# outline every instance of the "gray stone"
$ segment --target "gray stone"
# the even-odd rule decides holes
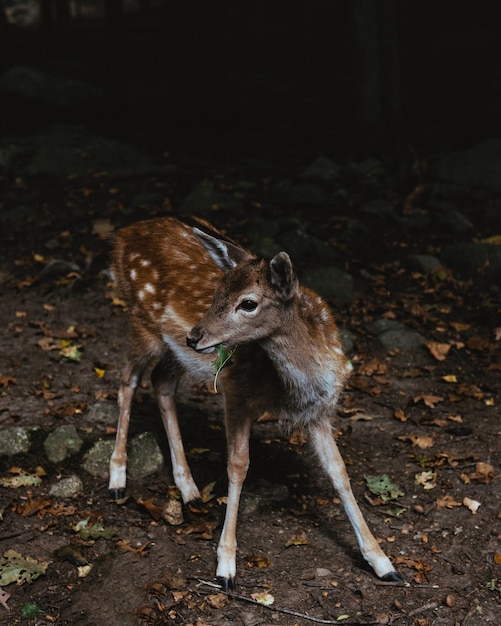
[[[427,274],[433,273],[441,267],[439,259],[431,255],[416,255],[413,257],[411,257],[410,262],[412,268],[422,273]]]
[[[307,169],[300,174],[301,178],[310,181],[315,181],[327,183],[337,183],[341,176],[340,170],[338,165],[330,159],[321,156],[314,160]]]
[[[0,92],[17,94],[56,107],[67,107],[73,105],[87,105],[99,101],[103,94],[102,90],[86,82],[73,79],[64,79],[49,75],[37,68],[26,66],[14,66],[7,70],[0,78]]]
[[[321,267],[308,270],[302,274],[301,278],[303,283],[327,299],[338,300],[346,302],[352,301],[354,294],[354,285],[352,276],[345,272],[334,267]]]
[[[75,427],[71,425],[65,425],[59,427],[49,434],[44,443],[45,452],[52,463],[60,463],[70,456],[79,452],[83,444],[83,440],[79,436]]]
[[[487,280],[501,280],[501,246],[485,243],[458,243],[446,247],[443,251],[441,257],[442,262],[447,266],[464,277],[472,279],[483,278]]]
[[[5,455],[9,456],[22,453],[26,453],[30,450],[31,444],[31,435],[34,429],[23,427],[12,427],[1,431],[0,442],[0,456]]]
[[[495,138],[479,143],[468,149],[451,153],[441,157],[432,166],[431,171],[434,176],[441,180],[463,186],[483,188],[495,193],[501,192],[501,139]]]
[[[409,329],[400,329],[398,330],[389,330],[378,335],[378,341],[389,351],[397,349],[403,351],[411,351],[423,345],[426,339],[416,331]]]
[[[403,351],[411,351],[423,345],[426,339],[419,333],[409,328],[397,321],[383,318],[370,323],[367,327],[372,334],[376,335],[379,342],[389,351],[397,349]]]
[[[114,440],[109,439],[97,441],[85,455],[83,461],[83,469],[92,475],[99,478],[105,478],[109,476],[109,466],[110,460],[114,447]]]
[[[142,433],[131,440],[128,446],[128,458],[127,469],[128,475],[132,478],[141,478],[161,470],[163,466],[163,456],[154,436],[152,433]],[[110,439],[97,441],[86,454],[83,461],[83,468],[92,475],[101,478],[105,478],[109,476],[109,466],[110,458],[114,448],[115,441]]]
[[[96,402],[90,407],[85,415],[85,420],[92,424],[107,425],[114,425],[118,422],[119,410],[118,403],[114,402]]]
[[[63,478],[56,483],[51,487],[49,492],[51,496],[62,498],[70,498],[79,493],[83,492],[83,484],[81,480],[78,476],[73,475],[66,478]]]
[[[182,204],[183,210],[187,212],[200,215],[211,214],[215,208],[238,211],[243,210],[243,204],[241,200],[230,193],[223,192],[216,188],[213,182],[209,180],[204,180],[195,187],[192,192],[187,195]]]
[[[24,176],[42,175],[60,178],[69,176],[86,174],[90,168],[125,175],[159,171],[154,161],[136,149],[126,144],[91,133],[82,127],[69,125],[52,125],[36,134],[24,137],[12,137],[0,140],[0,149],[10,145],[14,153],[20,156],[20,163],[25,163],[20,170],[20,174]]]
[[[53,280],[57,278],[63,277],[72,272],[80,272],[80,267],[74,263],[61,259],[53,259],[45,265],[40,274],[40,280]]]
[[[164,461],[162,453],[154,436],[152,433],[142,433],[132,440],[130,446],[128,469],[129,475],[134,478],[140,478],[154,473],[162,469]]]

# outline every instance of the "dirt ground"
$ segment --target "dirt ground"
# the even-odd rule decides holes
[[[253,625],[368,624],[472,626],[501,623],[501,433],[499,401],[501,358],[499,285],[461,278],[448,271],[425,275],[407,263],[412,254],[438,254],[451,237],[447,229],[415,231],[379,214],[363,215],[372,236],[341,237],[364,199],[356,195],[329,213],[307,207],[294,210],[308,231],[337,245],[341,267],[356,277],[356,298],[348,304],[331,303],[341,326],[352,334],[354,373],[338,408],[339,443],[358,499],[368,523],[407,584],[380,583],[359,555],[353,533],[335,495],[309,458],[307,443],[298,435],[282,438],[274,421],[259,423],[252,438],[251,461],[238,528],[238,597],[227,598],[214,587],[215,553],[225,496],[225,445],[218,399],[202,389],[184,390],[179,411],[193,475],[201,488],[214,483],[213,495],[202,510],[185,512],[185,523],[171,527],[154,515],[174,489],[168,460],[164,472],[128,483],[128,499],[120,506],[108,499],[106,480],[98,481],[81,469],[81,457],[96,439],[114,437],[110,425],[89,423],[87,410],[97,402],[115,403],[121,361],[126,349],[126,319],[122,308],[114,304],[107,275],[105,230],[145,217],[169,213],[195,181],[185,177],[73,180],[57,186],[5,177],[5,207],[32,207],[25,218],[4,224],[0,300],[0,427],[39,425],[38,444],[29,454],[1,458],[0,475],[4,478],[14,466],[31,473],[40,465],[45,472],[40,488],[0,488],[0,553],[13,549],[25,556],[48,562],[46,573],[29,584],[7,586],[9,611],[0,605],[0,624],[111,625],[146,624]],[[245,241],[248,214],[288,215],[289,208],[275,205],[268,195],[269,181],[256,176],[256,188],[244,198],[249,213],[213,211],[212,222]],[[423,334],[428,344],[411,351],[386,351],[367,328],[378,319],[394,319]],[[86,444],[80,454],[59,465],[50,465],[41,446],[44,436],[61,424],[75,425]],[[132,434],[153,431],[168,459],[168,449],[147,378],[134,408]],[[463,199],[477,239],[493,235],[484,208],[491,200],[472,196]],[[77,473],[85,484],[83,493],[66,502],[49,496],[50,487],[58,478]],[[388,503],[369,491],[364,477],[387,474],[403,493]],[[59,340],[74,326],[73,342],[81,346],[80,361],[64,360],[58,350],[44,350],[43,338]],[[87,538],[71,528],[86,517],[116,531],[111,537]],[[133,206],[130,197],[162,183],[166,202]],[[231,190],[233,173],[222,169],[203,173]],[[76,267],[42,273],[52,257],[74,263]],[[254,593],[271,593],[275,602],[266,608],[251,600]],[[22,618],[22,609],[31,603],[40,609],[38,616]],[[404,192],[393,201],[399,212],[404,205]],[[300,276],[308,261],[296,257]],[[78,566],[84,562],[93,566],[82,576]],[[420,210],[427,211],[425,195]]]

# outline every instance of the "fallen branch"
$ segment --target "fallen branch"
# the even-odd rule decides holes
[[[290,615],[313,622],[321,624],[335,625],[345,624],[348,626],[371,626],[380,624],[380,621],[360,622],[343,621],[335,620],[330,620],[314,617],[307,614],[294,611],[289,609],[266,605],[250,597],[233,592],[223,590],[220,585],[204,580],[198,579],[199,583],[210,587],[231,598],[249,603],[264,608],[284,614]]]

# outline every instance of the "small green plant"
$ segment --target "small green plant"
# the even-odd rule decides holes
[[[29,619],[33,620],[39,615],[45,612],[36,604],[25,604],[22,608],[21,615],[23,619]]]
[[[216,360],[212,362],[212,366],[214,370],[215,374],[213,386],[216,394],[218,392],[217,387],[217,382],[220,371],[226,366],[229,365],[231,358],[235,352],[237,348],[237,346],[231,350],[228,350],[221,345],[217,345],[216,348]]]

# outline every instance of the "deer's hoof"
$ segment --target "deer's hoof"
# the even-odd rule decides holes
[[[110,496],[112,500],[118,501],[123,500],[125,497],[125,488],[110,488],[109,491]]]
[[[381,577],[381,580],[386,582],[390,582],[405,583],[405,581],[401,575],[397,572],[395,571],[391,571]]]
[[[233,577],[228,578],[221,576],[217,576],[217,582],[220,586],[223,592],[227,593],[236,589],[236,585],[235,578]]]

